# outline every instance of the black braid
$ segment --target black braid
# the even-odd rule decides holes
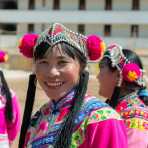
[[[0,71],[0,75],[1,79],[2,87],[1,89],[2,95],[6,97],[6,106],[5,113],[5,117],[7,121],[12,122],[13,116],[13,110],[12,101],[12,97],[7,83],[5,79],[4,75],[2,71]]]
[[[112,107],[115,108],[117,106],[120,93],[121,87],[117,86],[114,88],[114,89],[113,93],[111,97],[111,100],[107,100],[106,103],[107,103]],[[108,101],[109,102],[107,102],[107,101]]]
[[[63,127],[58,138],[58,139],[55,144],[54,148],[69,148],[70,144],[71,144],[71,140],[72,134],[74,130],[75,126],[75,123],[74,123],[76,115],[80,109],[83,102],[83,99],[87,90],[88,79],[89,77],[89,73],[85,71],[86,72],[83,72],[80,76],[80,81],[78,86],[76,90],[76,93],[74,97],[75,99],[76,97],[75,101],[72,106],[70,113],[69,112],[68,116],[63,124]]]

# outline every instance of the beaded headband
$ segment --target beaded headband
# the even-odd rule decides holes
[[[86,36],[80,34],[72,31],[64,26],[64,25],[58,23],[54,23],[50,25],[49,28],[39,35],[35,34],[25,34],[20,40],[19,48],[21,53],[27,57],[33,57],[33,55],[34,51],[38,48],[43,48],[42,44],[45,43],[50,47],[52,47],[57,44],[61,42],[64,42],[75,48],[75,49],[80,51],[80,53],[81,53],[91,61],[98,61],[103,56],[104,48],[105,50],[105,45],[103,41],[100,37],[96,35],[92,35]]]
[[[103,57],[106,57],[110,59],[111,61],[112,67],[116,67],[119,71],[121,75],[121,77],[125,80],[129,82],[134,82],[140,86],[144,86],[146,85],[143,78],[143,70],[135,63],[129,62],[131,61],[127,59],[124,54],[122,50],[122,47],[120,45],[114,44],[112,44],[108,46],[106,51]]]

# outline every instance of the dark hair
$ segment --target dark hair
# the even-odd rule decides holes
[[[84,64],[84,68],[86,66],[87,60],[85,56],[81,53],[80,52],[79,50],[75,49],[76,48],[64,42],[61,42],[60,44],[63,51],[65,53],[74,59],[76,58],[80,61],[79,62]],[[51,46],[47,43],[46,42],[42,42],[39,46],[36,47],[34,54],[34,60],[40,59],[44,58],[45,55],[48,50],[52,50]]]
[[[143,69],[143,65],[141,60],[140,58],[135,52],[128,49],[123,49],[123,52],[125,56],[130,62],[135,63],[142,69]],[[121,94],[120,95],[122,85],[121,87],[117,86],[114,88],[114,92],[113,93],[110,101],[107,100],[112,107],[115,108],[118,102],[119,97]],[[133,92],[137,90],[140,90],[138,91],[145,89],[146,89],[146,87],[140,86],[135,83],[136,82],[131,83],[131,82],[124,81],[126,87],[123,88],[127,90],[124,91],[127,91],[129,93]],[[112,68],[111,61],[110,59],[105,57],[103,60],[105,60],[110,70],[113,71],[117,70],[117,68],[113,67]],[[139,97],[147,106],[148,104],[148,97],[144,96],[141,97],[140,95]]]
[[[84,69],[86,65],[87,61],[86,57],[82,54],[81,55],[80,51],[70,45],[63,42],[61,42],[61,46],[65,53],[74,59],[78,59],[81,65],[82,63],[83,67],[83,68],[81,72],[80,73],[80,78],[79,83],[76,87],[76,91],[74,97],[75,98],[69,113],[62,125],[62,129],[59,132],[59,136],[58,134],[57,140],[55,143],[55,144],[54,148],[69,148],[70,144],[71,144],[71,140],[72,134],[75,128],[75,120],[74,120],[77,114],[80,109],[83,102],[83,99],[85,94],[87,90],[88,79],[89,75],[88,72],[84,71]],[[34,54],[35,58],[35,60],[38,59],[43,58],[47,50],[49,50],[50,47],[49,46],[47,43],[43,43],[38,47],[37,47]],[[44,52],[43,52],[42,48],[43,49],[44,47]]]
[[[13,113],[12,98],[11,93],[9,89],[8,85],[5,79],[3,72],[0,70],[1,86],[2,84],[1,89],[1,91],[2,95],[6,98],[6,102],[5,113],[5,117],[7,121],[12,122],[13,117]]]

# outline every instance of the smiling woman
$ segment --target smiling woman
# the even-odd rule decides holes
[[[65,53],[63,52],[62,47],[62,45],[66,47],[64,48],[65,49],[67,48],[65,43],[61,43],[61,47],[60,44],[55,45],[52,49],[45,57],[41,59],[37,59],[34,63],[35,71],[38,81],[41,86],[45,91],[48,97],[53,100],[56,101],[60,98],[66,95],[67,93],[68,92],[73,89],[74,86],[76,86],[79,80],[80,70],[83,71],[80,69],[80,65],[78,61],[78,60],[73,59],[72,57],[68,56],[68,52],[66,55],[66,50],[65,51]]]
[[[24,37],[21,42],[20,46],[21,52],[29,57],[33,56],[34,73],[39,83],[49,98],[49,101],[32,117],[26,134],[22,132],[25,137],[25,142],[24,147],[34,147],[32,148],[40,147],[63,148],[108,148],[108,146],[111,148],[126,148],[126,138],[125,129],[123,121],[118,114],[105,103],[101,102],[98,98],[86,94],[89,76],[89,74],[86,70],[87,60],[98,61],[103,54],[104,44],[101,38],[95,35],[85,36],[71,31],[61,24],[54,23],[39,36],[33,36],[35,39],[31,38],[32,42],[34,46],[33,53],[29,53],[26,49],[32,49],[27,46],[27,43],[23,44]],[[21,143],[24,138],[20,138]],[[23,118],[27,118],[25,114]]]

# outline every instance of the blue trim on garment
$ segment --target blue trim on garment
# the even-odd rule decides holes
[[[142,97],[148,97],[148,90],[146,89],[141,89],[138,93],[139,96]]]
[[[92,99],[84,103],[80,111],[75,120],[75,124],[79,124],[83,121],[86,116],[90,116],[89,115],[93,110],[95,110],[105,107],[109,106],[109,105],[101,101],[97,98],[92,98]]]
[[[38,148],[44,145],[49,144],[53,144],[55,142],[56,138],[55,138],[57,134],[57,131],[56,131],[49,133],[47,136],[43,137],[39,138],[41,139],[36,139],[36,140],[32,142],[32,148]]]

